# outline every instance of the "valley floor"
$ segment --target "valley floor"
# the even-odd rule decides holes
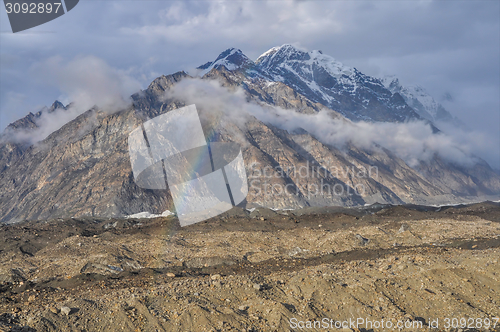
[[[420,330],[447,331],[500,330],[500,206],[494,202],[471,205],[428,210],[418,207],[381,207],[370,210],[324,208],[299,211],[275,211],[260,209],[250,212],[236,208],[225,214],[202,223],[180,229],[176,218],[102,220],[94,219],[68,219],[0,226],[0,331],[355,331]]]

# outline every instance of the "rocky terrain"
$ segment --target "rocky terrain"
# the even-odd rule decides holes
[[[336,323],[359,318],[405,324],[421,324],[424,328],[438,319],[439,325],[434,331],[500,331],[500,327],[493,328],[493,322],[500,317],[500,207],[498,203],[485,202],[479,204],[443,207],[373,205],[361,208],[326,207],[284,211],[259,208],[251,211],[237,208],[204,222],[181,228],[175,216],[151,219],[77,218],[24,222],[0,226],[0,331],[296,331],[289,323],[331,319]],[[446,318],[467,319],[470,327],[446,328]],[[361,325],[354,327],[349,325],[343,330],[368,331],[391,330]],[[472,318],[491,322],[490,328],[470,326]],[[401,330],[419,331],[418,325],[408,325]]]

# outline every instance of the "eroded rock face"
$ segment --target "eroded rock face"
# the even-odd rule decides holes
[[[14,162],[1,172],[1,192],[0,207],[3,221],[15,221],[23,219],[43,219],[64,216],[115,216],[127,214],[136,210],[159,210],[167,205],[169,195],[144,190],[137,187],[133,181],[129,159],[127,141],[128,133],[142,122],[134,110],[126,110],[110,115],[94,110],[90,110],[64,126],[44,140],[30,147]]]
[[[382,147],[368,151],[349,145],[341,149],[323,144],[304,130],[289,132],[250,117],[242,123],[231,122],[218,116],[202,117],[203,130],[215,141],[237,142],[241,146],[247,170],[249,189],[246,203],[248,207],[256,205],[275,208],[295,208],[307,206],[326,206],[330,205],[353,206],[376,202],[396,204],[404,203],[430,204],[469,200],[460,196],[494,195],[500,193],[500,179],[486,163],[480,163],[470,168],[451,166],[437,159],[414,169],[392,153]],[[0,148],[0,220],[6,222],[47,218],[93,216],[106,217],[118,217],[146,211],[157,214],[172,208],[172,201],[168,190],[147,190],[139,188],[134,182],[128,153],[128,134],[146,120],[182,106],[184,102],[166,98],[166,92],[188,75],[182,71],[175,74],[156,78],[146,90],[133,95],[133,107],[111,114],[95,109],[90,110],[65,125],[42,141],[27,147],[12,141],[4,134]],[[272,105],[306,114],[314,114],[325,106],[314,102],[283,82],[270,83],[259,77],[250,77],[246,71],[219,66],[206,73],[203,79],[217,79],[223,86],[233,89],[242,86],[249,100],[266,105]],[[332,111],[331,116],[347,121],[340,113]],[[29,124],[22,130],[30,130]]]

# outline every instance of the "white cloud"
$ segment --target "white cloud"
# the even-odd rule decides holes
[[[303,128],[323,143],[341,148],[349,142],[363,149],[375,149],[377,144],[393,152],[412,166],[416,166],[419,161],[430,161],[436,153],[447,161],[470,166],[474,161],[472,153],[479,151],[485,142],[484,136],[475,132],[455,132],[456,135],[448,135],[443,133],[433,134],[431,127],[423,121],[416,121],[405,123],[382,123],[360,122],[354,123],[345,119],[332,117],[329,110],[325,110],[313,115],[300,113],[276,107],[262,106],[252,102],[248,102],[245,93],[241,88],[236,88],[233,92],[222,86],[216,81],[209,81],[198,79],[184,79],[167,92],[166,97],[178,99],[188,104],[194,104],[203,112],[221,112],[232,122],[236,123],[240,126],[244,125],[249,116],[253,116],[261,121],[289,131]]]
[[[80,108],[70,107],[66,110],[59,109],[51,113],[43,112],[41,116],[34,121],[38,127],[29,130],[19,129],[12,133],[9,133],[9,139],[15,142],[33,144],[44,139],[52,133],[60,128],[65,124],[74,119],[82,113]]]
[[[130,95],[140,90],[140,84],[125,72],[112,67],[103,60],[93,56],[78,57],[68,62],[60,57],[52,57],[33,66],[32,70],[36,78],[45,84],[52,84],[63,94],[58,98],[71,104],[67,110],[58,110],[52,113],[43,112],[41,116],[35,120],[38,128],[27,131],[17,131],[15,139],[19,141],[26,141],[34,143],[45,138],[50,134],[82,113],[96,106],[104,112],[111,113],[121,110],[131,105]]]
[[[107,112],[114,112],[123,108],[130,104],[130,96],[141,88],[139,82],[129,76],[122,70],[117,69],[110,66],[103,60],[94,56],[77,57],[70,61],[66,61],[58,56],[48,59],[33,66],[33,70],[36,76],[44,83],[55,85],[63,93],[67,96],[68,100],[74,103],[74,108],[82,112],[96,106]]]

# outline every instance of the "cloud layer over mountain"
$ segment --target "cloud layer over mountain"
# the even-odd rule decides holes
[[[51,84],[58,88],[67,98],[69,102],[74,103],[73,107],[81,113],[96,105],[108,112],[112,112],[125,108],[130,102],[130,96],[141,89],[140,83],[122,70],[113,67],[109,65],[101,59],[94,56],[79,56],[70,61],[66,61],[59,56],[55,56],[35,65],[33,69],[39,79],[41,84]]]
[[[430,125],[423,121],[415,121],[404,123],[388,123],[354,122],[333,117],[327,109],[316,114],[304,114],[272,106],[261,106],[254,102],[248,102],[245,93],[242,88],[237,88],[233,91],[221,86],[217,81],[209,81],[195,78],[183,80],[168,91],[165,97],[180,100],[188,104],[195,104],[202,112],[221,112],[233,122],[243,126],[250,115],[262,121],[291,132],[301,128],[308,132],[325,144],[331,145],[341,148],[350,142],[363,149],[372,149],[382,146],[394,152],[411,166],[417,166],[419,161],[430,161],[435,153],[450,162],[468,166],[475,162],[475,158],[471,154],[482,149],[486,143],[484,136],[476,132],[457,132],[453,135],[441,133],[433,134]]]
[[[55,56],[33,66],[33,70],[40,81],[40,84],[56,86],[64,95],[63,103],[68,105],[67,109],[57,109],[51,113],[44,111],[35,121],[37,127],[28,131],[20,130],[16,131],[13,141],[35,143],[43,139],[79,115],[95,106],[104,112],[111,113],[124,109],[131,104],[131,95],[140,89],[140,83],[126,73],[110,66],[103,60],[93,56],[81,56],[67,62],[59,56]]]
[[[77,57],[94,56],[141,82],[143,89],[157,76],[195,67],[215,57],[220,51],[229,47],[238,47],[253,59],[269,48],[286,43],[301,45],[310,50],[320,49],[346,64],[373,76],[396,74],[404,85],[418,84],[424,87],[453,114],[473,129],[484,134],[494,147],[487,159],[493,166],[500,167],[500,136],[498,128],[500,121],[500,66],[498,60],[500,56],[500,22],[498,1],[466,1],[462,2],[440,1],[286,1],[179,1],[121,2],[83,1],[69,13],[48,23],[21,33],[11,34],[6,11],[0,11],[0,45],[0,131],[9,123],[62,97],[70,97],[63,87],[41,83],[52,75],[35,70],[57,55],[67,64]],[[93,67],[82,67],[81,72],[91,72]],[[444,95],[453,97],[441,100]]]

